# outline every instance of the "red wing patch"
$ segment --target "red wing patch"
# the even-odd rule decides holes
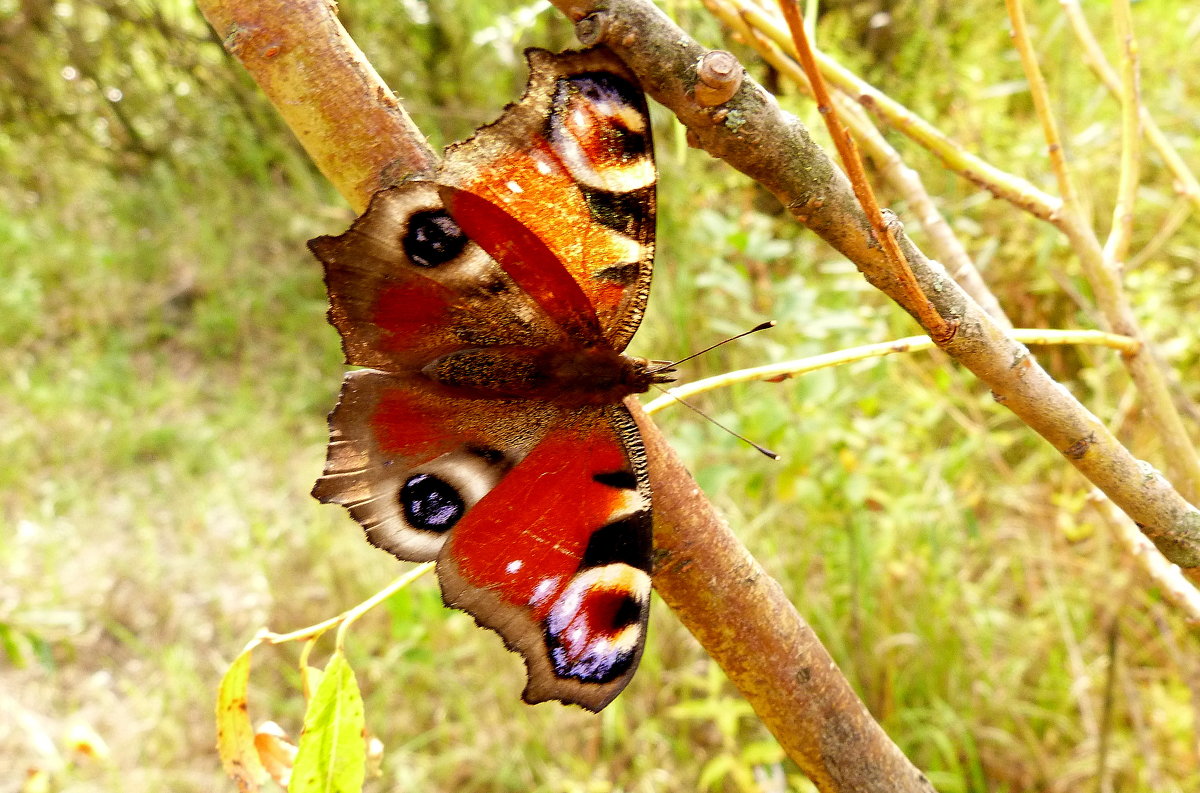
[[[553,320],[573,338],[582,343],[593,344],[600,341],[601,333],[595,309],[577,282],[563,267],[560,261],[539,237],[496,205],[471,193],[447,187],[441,191],[447,208],[471,239],[482,247],[506,272],[525,291],[547,310]]]
[[[628,450],[621,428],[629,413],[620,405],[568,414],[476,506],[456,528],[439,556],[439,571],[447,604],[470,611],[480,623],[499,632],[509,645],[525,656],[531,677],[524,696],[530,702],[556,698],[599,710],[623,688],[636,668],[644,641],[648,608],[651,541],[648,493],[639,464],[640,448]]]
[[[343,235],[313,239],[308,246],[324,265],[330,300],[329,319],[342,336],[347,363],[398,373],[417,369],[434,358],[464,347],[500,344],[539,346],[562,343],[564,335],[541,306],[460,230],[444,208],[436,186],[426,182],[415,182],[376,193],[365,213]]]

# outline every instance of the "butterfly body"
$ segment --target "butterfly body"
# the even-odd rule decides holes
[[[623,399],[672,378],[662,364],[622,354],[644,311],[652,260],[655,178],[644,99],[621,63],[604,50],[557,54],[532,50],[530,83],[523,99],[469,140],[450,147],[436,177],[381,191],[344,235],[314,239],[309,246],[326,267],[331,322],[341,333],[348,363],[365,368],[347,374],[338,406],[330,416],[331,438],[325,472],[313,490],[316,498],[346,506],[376,545],[407,561],[435,560],[444,600],[500,634],[526,661],[529,678],[523,697],[531,703],[554,698],[598,711],[620,692],[635,671],[645,638],[651,551],[650,491],[640,437]]]
[[[650,362],[645,359],[625,356],[606,346],[570,348],[491,347],[458,350],[430,362],[420,371],[433,381],[458,390],[463,396],[496,399],[513,398],[552,402],[566,406],[599,405],[621,402],[626,396],[646,392],[653,383],[671,382],[660,370],[650,368]]]

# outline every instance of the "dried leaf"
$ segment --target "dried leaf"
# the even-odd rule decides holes
[[[242,793],[256,793],[267,776],[254,743],[254,731],[248,713],[247,693],[252,647],[243,651],[227,670],[220,684],[216,709],[217,731],[217,748],[225,772],[233,778]]]
[[[275,721],[266,721],[260,725],[254,736],[254,743],[262,763],[267,772],[277,783],[286,788],[289,783],[293,770],[295,758],[298,750],[296,745],[282,728]]]

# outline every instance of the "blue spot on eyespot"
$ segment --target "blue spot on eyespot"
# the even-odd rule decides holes
[[[459,493],[453,486],[441,479],[430,474],[415,474],[406,481],[399,494],[400,505],[409,524],[416,528],[440,533],[447,531],[455,525],[465,512],[465,505]]]

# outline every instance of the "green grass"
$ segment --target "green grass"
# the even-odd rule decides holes
[[[167,51],[144,29],[97,26],[129,40],[138,69],[159,76],[143,93],[118,61],[97,60],[121,86],[147,141],[171,153],[140,158],[81,136],[106,110],[82,95],[70,130],[19,116],[0,128],[0,275],[0,789],[18,788],[28,768],[46,769],[52,790],[231,791],[215,760],[212,708],[220,673],[260,625],[284,631],[319,621],[369,596],[399,571],[338,508],[319,506],[306,495],[324,460],[325,420],[343,373],[335,332],[323,323],[324,290],[304,240],[344,228],[350,217],[231,65],[202,39]],[[916,354],[706,396],[699,402],[719,419],[786,456],[775,465],[682,410],[657,419],[746,544],[787,590],[891,736],[944,793],[1092,790],[1108,675],[1116,672],[1107,757],[1116,790],[1186,791],[1200,787],[1196,716],[1197,640],[1125,560],[1082,498],[1086,485],[967,374],[935,354]],[[628,690],[598,718],[570,708],[521,704],[522,664],[464,614],[445,610],[428,578],[356,626],[347,649],[365,696],[368,726],[387,746],[382,772],[368,790],[572,792],[811,789],[669,610],[656,601],[644,665]],[[915,333],[912,322],[869,289],[854,270],[716,161],[685,147],[677,128],[660,119],[661,246],[651,307],[632,352],[671,358],[773,317],[781,326],[686,365],[688,378]],[[878,83],[993,160],[1050,187],[1026,93],[1003,88],[1020,77],[995,6],[979,3],[944,18],[915,3],[895,10],[896,37],[870,50],[857,47],[851,10],[830,12],[822,32]],[[501,60],[520,45],[485,45],[466,66],[454,52],[490,19],[478,9],[469,28],[417,26],[394,9],[354,3],[343,12],[428,132],[441,141],[465,134],[518,94],[523,70]],[[917,153],[929,183],[1019,325],[1095,325],[1089,306],[1065,298],[1059,280],[1088,292],[1056,234],[939,171]],[[1192,401],[1200,339],[1187,309],[1198,301],[1196,229],[1187,226],[1128,278],[1140,312]],[[1200,165],[1191,135],[1198,121],[1188,3],[1139,4],[1148,99],[1189,160]],[[1074,57],[1061,53],[1046,64],[1096,218],[1108,218],[1115,167],[1114,104],[1097,92]],[[1045,350],[1038,357],[1106,421],[1117,413],[1128,380],[1107,350]],[[257,651],[251,685],[251,714],[297,730],[303,710],[293,648]],[[1146,243],[1175,201],[1151,156],[1134,242]],[[1137,454],[1164,468],[1157,441],[1133,411],[1120,430]],[[108,760],[87,759],[68,746],[74,724],[90,725],[109,745]],[[568,45],[567,28],[543,13],[522,43]],[[1045,51],[1065,53],[1071,45],[1048,3],[1039,26]],[[716,28],[686,5],[680,14],[715,46]],[[170,19],[200,37],[204,28],[183,4]],[[188,74],[192,91],[156,104]],[[62,67],[42,48],[46,75]],[[784,99],[811,122],[812,108]],[[479,79],[451,79],[460,66]]]

